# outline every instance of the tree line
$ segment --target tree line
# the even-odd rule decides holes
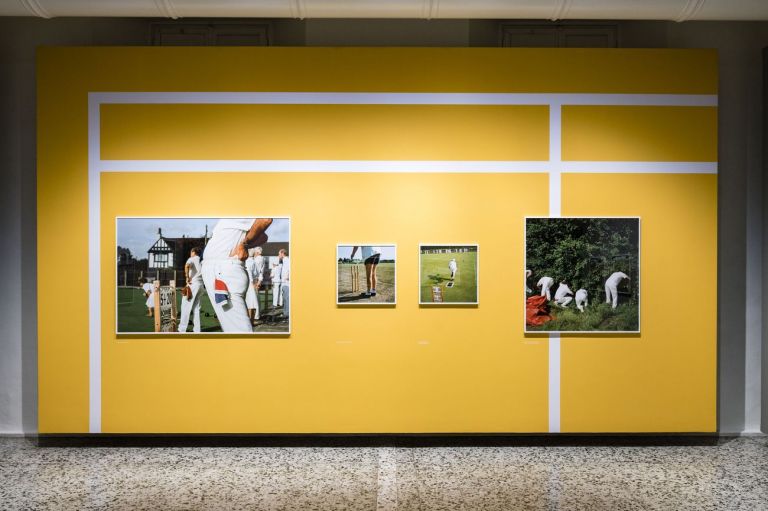
[[[622,271],[631,277],[618,288],[620,292],[629,293],[634,302],[638,297],[639,253],[639,218],[528,218],[526,222],[526,268],[533,272],[528,284],[532,289],[542,276],[552,277],[557,282],[566,281],[574,292],[580,288],[586,289],[592,300],[603,294],[605,281],[613,272]]]

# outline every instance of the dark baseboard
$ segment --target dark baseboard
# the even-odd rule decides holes
[[[78,434],[43,434],[27,437],[40,447],[415,447],[505,447],[510,446],[531,447],[580,446],[714,446],[727,439],[713,433],[692,433],[678,434],[662,433],[658,434]]]

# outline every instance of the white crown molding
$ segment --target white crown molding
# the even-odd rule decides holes
[[[40,4],[38,0],[19,0],[22,6],[34,16],[48,19],[52,17]]]
[[[687,21],[691,19],[696,16],[703,7],[705,3],[705,0],[687,0],[686,3],[678,16],[675,20],[677,22],[682,22]]]
[[[565,18],[571,6],[572,0],[558,0],[550,20],[553,21],[557,21]]]
[[[156,16],[173,19],[181,18],[192,9],[198,17],[238,16],[247,18],[274,17],[303,20],[315,17],[326,18],[357,19],[381,17],[392,19],[440,19],[446,16],[473,19],[486,19],[490,16],[500,19],[549,19],[553,21],[572,19],[608,19],[667,20],[681,22],[700,19],[717,20],[768,20],[768,0],[672,0],[643,2],[638,0],[539,0],[535,2],[514,0],[472,0],[444,2],[436,0],[339,1],[335,0],[151,0],[5,0],[0,0],[0,16],[30,16],[48,18],[60,16],[101,17]]]
[[[157,7],[160,12],[166,17],[173,19],[177,19],[180,17],[176,12],[171,0],[154,0]]]

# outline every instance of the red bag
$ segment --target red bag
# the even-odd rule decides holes
[[[550,315],[550,310],[546,296],[531,296],[526,301],[526,324],[529,326],[540,326],[546,322],[554,319],[552,315]]]

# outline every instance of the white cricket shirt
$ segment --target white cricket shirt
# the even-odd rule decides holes
[[[229,219],[220,219],[214,228],[210,239],[204,251],[204,258],[207,260],[218,260],[229,259],[234,248],[242,242],[246,234],[253,225],[255,218],[247,218],[240,219],[233,218]]]

